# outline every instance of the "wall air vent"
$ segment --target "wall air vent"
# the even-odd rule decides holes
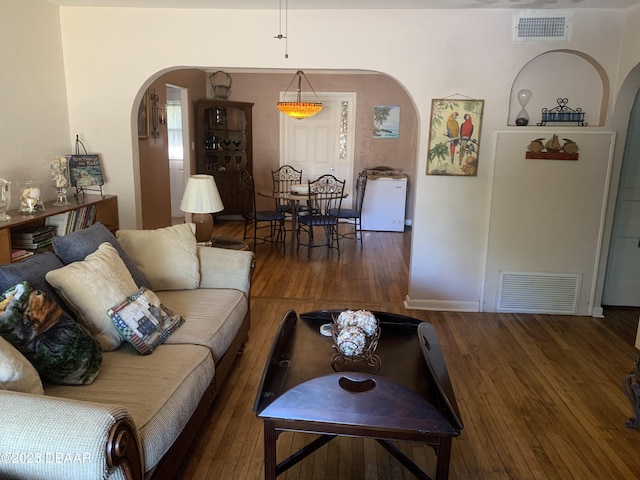
[[[581,275],[568,273],[562,274],[534,272],[515,272],[501,271],[497,306],[496,311],[507,312],[560,314],[576,315],[581,282]]]
[[[532,14],[518,14],[514,15],[513,40],[519,42],[558,41],[568,41],[569,37],[571,24],[569,15],[555,11],[555,13],[544,12],[542,15],[537,12]]]

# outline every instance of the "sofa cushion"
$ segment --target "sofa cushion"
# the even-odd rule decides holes
[[[195,225],[190,223],[152,230],[120,230],[116,232],[116,237],[126,252],[147,277],[150,289],[156,292],[160,290],[181,290],[198,288],[200,280],[198,255],[195,234]]]
[[[107,310],[121,302],[126,297],[135,293],[138,288],[115,248],[110,243],[106,242],[99,246],[96,252],[89,254],[83,261],[75,262],[47,273],[46,279],[56,290],[60,296],[74,311],[79,321],[83,323],[105,351],[113,350],[119,347],[123,340],[107,314]]]
[[[57,268],[61,268],[63,264],[58,257],[51,252],[47,251],[40,254],[34,255],[22,261],[0,266],[0,292],[4,292],[11,287],[21,282],[27,281],[36,288],[42,291],[61,305],[63,309],[68,310],[52,287],[48,284],[45,278],[46,273]]]
[[[185,320],[184,325],[170,336],[165,343],[170,344],[196,344],[208,347],[211,351],[216,362],[222,357],[240,328],[244,318],[248,311],[248,300],[239,290],[229,289],[198,289],[178,292],[172,291],[161,291],[156,293],[164,305],[181,315]]]
[[[141,354],[150,354],[159,345],[163,343],[170,334],[182,325],[183,321],[182,317],[164,306],[154,292],[143,287],[134,295],[126,298],[122,303],[108,310],[108,314],[124,340],[132,344]]]
[[[103,404],[121,405],[127,408],[139,430],[144,453],[145,471],[152,470],[171,446],[190,418],[214,377],[215,369],[210,353],[206,348],[193,345],[160,345],[153,355],[140,356],[130,344],[124,344],[119,350],[105,353],[101,373],[93,384],[82,388],[74,388],[62,386],[45,386],[45,394],[54,396]]]
[[[26,393],[43,394],[43,386],[39,375],[33,365],[10,343],[0,336],[0,389]]]
[[[91,336],[43,292],[35,288],[27,282],[21,282],[0,295],[0,335],[25,355],[44,379],[56,383],[75,385],[91,383],[98,373],[102,359],[102,352],[99,346]]]
[[[109,242],[118,252],[138,287],[149,287],[149,283],[144,274],[135,264],[127,254],[115,237],[103,224],[97,222],[88,228],[75,231],[63,236],[57,236],[52,239],[55,254],[65,265],[78,261],[84,260],[86,256],[96,251],[99,245],[105,242]]]

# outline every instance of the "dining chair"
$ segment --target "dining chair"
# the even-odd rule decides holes
[[[327,246],[328,251],[334,247],[340,257],[340,250],[338,234],[338,216],[344,194],[345,181],[338,180],[335,176],[328,174],[308,183],[308,203],[310,207],[307,213],[298,217],[297,240],[297,249],[302,245],[307,247],[307,259],[310,259],[311,248]],[[314,227],[322,227],[324,235],[324,243],[316,244],[314,240]],[[300,236],[303,232],[307,234],[307,243],[302,243]]]
[[[302,180],[302,170],[298,170],[290,165],[284,165],[275,170],[272,170],[273,188],[273,193],[288,193],[292,192],[291,185],[300,185]],[[275,201],[277,211],[287,214],[291,214],[291,206],[289,201],[285,198],[277,198]]]
[[[244,241],[247,237],[247,227],[251,224],[253,228],[253,249],[254,253],[257,244],[282,242],[286,251],[286,232],[284,226],[285,214],[274,210],[265,210],[257,211],[256,207],[255,186],[253,177],[244,169],[241,174],[240,188],[241,196],[241,214],[245,222],[244,229]],[[269,234],[258,237],[258,230],[262,230],[267,228],[269,229]]]
[[[344,219],[348,221],[352,221],[354,226],[353,231],[346,232],[338,235],[340,239],[345,238],[354,238],[357,242],[358,238],[362,247],[363,238],[361,226],[362,208],[367,182],[367,171],[365,168],[359,175],[356,184],[356,195],[354,208],[340,208],[338,212],[334,210],[329,213],[336,215],[340,221],[340,219]]]

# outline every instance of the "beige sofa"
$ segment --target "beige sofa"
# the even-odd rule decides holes
[[[175,270],[175,277],[183,276],[189,267],[181,268],[180,251],[174,256],[152,247],[142,232],[122,237],[118,231],[119,242],[134,263],[148,276],[151,288],[166,307],[181,315],[185,322],[149,355],[141,355],[132,344],[126,342],[111,351],[104,351],[99,371],[92,383],[85,385],[63,385],[44,382],[44,395],[0,390],[0,408],[4,415],[0,427],[0,478],[57,479],[118,479],[173,478],[214,399],[248,336],[250,280],[254,256],[251,252],[196,246],[188,246],[197,256],[197,275],[189,289],[179,289],[166,274],[167,270]],[[154,254],[162,257],[160,266],[148,263]],[[164,278],[158,277],[153,269],[164,270]],[[75,262],[63,268],[74,268],[83,262]],[[54,283],[56,274],[47,273]]]

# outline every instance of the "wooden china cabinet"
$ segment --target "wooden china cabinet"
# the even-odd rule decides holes
[[[216,215],[239,214],[241,205],[240,186],[241,171],[246,170],[252,174],[252,111],[253,103],[240,102],[224,100],[195,100],[196,173],[213,175],[225,209]]]

